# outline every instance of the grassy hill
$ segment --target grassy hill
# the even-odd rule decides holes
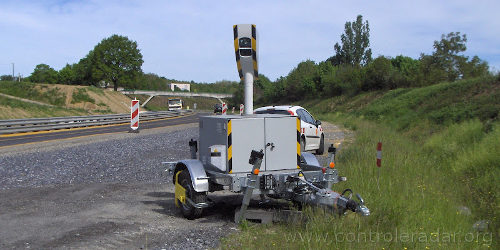
[[[498,79],[491,77],[480,78],[437,84],[422,88],[404,89],[397,89],[386,92],[371,92],[352,97],[341,97],[314,102],[304,102],[304,105],[313,107],[319,113],[341,112],[348,113],[382,123],[388,124],[392,127],[402,130],[414,127],[418,127],[427,122],[438,126],[444,126],[476,118],[482,121],[494,120],[498,118],[500,107],[500,83]]]
[[[130,112],[130,99],[121,93],[97,88],[90,86],[63,85],[57,84],[38,84],[23,82],[14,82],[0,81],[0,93],[8,96],[0,96],[0,119],[7,119],[61,116],[84,115],[115,113],[126,113]],[[40,104],[26,102],[19,98],[36,101]]]
[[[339,249],[351,248],[374,249],[433,249],[437,248],[454,249],[499,249],[500,203],[500,127],[498,116],[500,105],[500,79],[494,76],[474,79],[439,84],[428,87],[364,93],[356,96],[343,96],[321,100],[310,100],[297,103],[307,108],[320,119],[341,125],[355,131],[355,141],[349,145],[344,145],[338,156],[336,166],[341,175],[349,177],[347,182],[334,185],[336,192],[348,187],[363,195],[373,215],[364,218],[351,214],[345,217],[334,216],[317,209],[305,210],[308,220],[305,224],[279,225],[242,225],[242,231],[225,239],[223,248]],[[377,168],[375,164],[376,145],[379,141],[383,143],[383,153],[382,168]]]

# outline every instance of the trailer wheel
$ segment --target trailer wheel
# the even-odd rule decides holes
[[[206,193],[202,192],[196,192],[193,187],[189,171],[185,169],[179,175],[179,181],[180,185],[186,189],[186,196],[190,199],[195,203],[206,203]],[[184,217],[190,220],[195,219],[201,217],[203,208],[196,208],[194,207],[186,201],[186,203],[182,203],[180,207],[182,213]]]
[[[297,211],[302,211],[303,209],[303,207],[304,203],[297,201],[292,201],[293,206],[296,210],[297,208]]]
[[[318,149],[316,150],[316,154],[319,155],[323,155],[324,151],[324,135],[322,135],[320,140],[320,144]]]

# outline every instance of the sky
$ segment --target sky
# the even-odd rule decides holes
[[[117,33],[137,42],[144,61],[142,68],[145,73],[152,73],[172,79],[200,82],[214,82],[224,80],[239,81],[234,54],[232,25],[236,24],[251,23],[256,25],[258,33],[259,72],[274,80],[289,73],[298,63],[309,59],[319,63],[334,55],[334,45],[343,33],[345,22],[355,20],[358,14],[370,23],[370,45],[374,57],[381,55],[393,57],[403,55],[418,58],[421,53],[432,54],[433,42],[441,39],[441,35],[458,31],[466,34],[468,38],[466,56],[477,56],[488,62],[492,71],[500,71],[500,19],[498,15],[500,1],[425,0],[413,1],[396,0],[380,1],[333,1],[258,0],[246,1],[194,1],[145,0],[141,1],[113,0],[99,1],[73,0],[0,0],[0,75],[12,74],[12,63],[16,75],[29,76],[37,64],[44,63],[59,71],[64,65],[76,63],[98,44],[103,39]]]

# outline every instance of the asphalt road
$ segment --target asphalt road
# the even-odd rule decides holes
[[[66,139],[85,136],[105,134],[122,132],[130,130],[130,126],[127,122],[126,124],[112,125],[107,125],[95,127],[56,130],[30,133],[22,133],[11,135],[0,135],[0,148],[5,147],[23,144],[57,140]],[[140,122],[139,129],[144,130],[155,128],[166,127],[176,125],[198,122],[198,117],[203,114],[193,114],[185,116],[175,117],[149,121]]]

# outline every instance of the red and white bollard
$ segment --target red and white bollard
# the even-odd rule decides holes
[[[227,105],[228,104],[224,103],[222,105],[222,115],[226,115],[227,111]]]
[[[242,115],[243,114],[244,106],[243,104],[240,104],[240,115]]]
[[[139,100],[135,99],[131,101],[131,132],[138,132],[139,124]]]
[[[382,153],[382,143],[380,142],[378,142],[377,147],[377,163],[376,161],[377,167],[381,167]]]

